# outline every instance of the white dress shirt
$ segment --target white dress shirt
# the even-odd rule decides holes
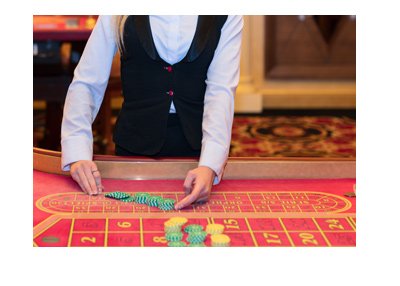
[[[81,160],[92,160],[93,154],[93,138],[91,126],[100,108],[109,77],[113,58],[118,49],[116,45],[113,16],[100,16],[90,36],[78,65],[75,70],[73,80],[68,90],[64,107],[61,135],[62,157],[62,166],[63,171],[69,171],[71,163]],[[217,175],[213,184],[218,183],[221,179],[229,151],[234,109],[234,96],[239,79],[240,52],[243,23],[243,16],[229,16],[221,31],[221,36],[212,61],[207,72],[206,87],[202,128],[203,135],[199,166],[206,166],[214,170]],[[182,60],[186,55],[193,39],[196,28],[198,16],[149,16],[154,43],[158,53],[163,60],[172,65]],[[170,112],[175,113],[175,108],[172,102]]]

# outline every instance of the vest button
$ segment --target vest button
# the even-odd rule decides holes
[[[167,66],[163,68],[169,72],[172,72],[173,68],[172,70],[172,66]]]
[[[175,93],[171,90],[165,93],[169,95],[169,96],[173,96],[174,94]]]

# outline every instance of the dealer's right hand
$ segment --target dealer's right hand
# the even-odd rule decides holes
[[[79,185],[83,192],[89,195],[97,195],[101,193],[104,188],[101,182],[101,175],[98,169],[96,164],[92,161],[88,160],[81,160],[71,164],[70,173],[72,177]]]

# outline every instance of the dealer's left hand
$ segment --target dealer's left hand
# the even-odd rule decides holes
[[[189,171],[187,175],[183,185],[186,196],[180,201],[175,204],[175,209],[178,210],[188,206],[193,203],[203,203],[208,201],[210,196],[211,191],[214,179],[216,175],[214,171],[210,168],[205,166],[200,166],[195,169]]]

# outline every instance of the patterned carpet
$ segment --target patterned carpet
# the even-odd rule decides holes
[[[268,157],[356,157],[356,121],[350,118],[344,117],[289,116],[271,116],[269,117],[235,117],[233,126],[230,156],[234,156],[243,157],[247,156]]]
[[[233,126],[230,156],[241,157],[352,157],[356,157],[356,121],[350,117],[320,116],[235,116]],[[33,122],[34,132],[34,146],[40,147],[45,130],[44,125],[44,116],[42,112],[34,112],[34,118]],[[103,139],[98,136],[96,131],[94,131],[94,149],[96,154],[98,150],[105,149],[100,146]]]

